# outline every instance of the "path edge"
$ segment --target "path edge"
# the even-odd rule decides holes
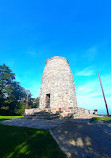
[[[56,137],[50,129],[49,131],[51,135],[58,145],[59,147],[66,156],[66,158],[70,158],[70,156],[68,152],[62,147]]]

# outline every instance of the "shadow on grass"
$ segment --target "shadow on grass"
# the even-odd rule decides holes
[[[48,130],[41,130],[29,128],[23,127],[16,127],[10,126],[0,125],[0,158],[64,158],[65,156],[58,146],[56,142],[53,139]]]

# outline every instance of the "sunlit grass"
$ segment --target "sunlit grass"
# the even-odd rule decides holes
[[[51,133],[47,130],[34,129],[30,128],[22,127],[14,127],[10,126],[0,125],[0,158],[64,158],[65,156],[58,146],[57,144],[50,134]]]
[[[15,118],[20,118],[25,116],[0,116],[0,121],[7,120]]]
[[[92,122],[111,122],[111,117],[108,117],[104,116],[102,117],[94,117],[89,121]]]

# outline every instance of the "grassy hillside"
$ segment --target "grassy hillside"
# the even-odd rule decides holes
[[[111,117],[103,116],[101,117],[94,117],[89,121],[92,122],[111,122]]]
[[[10,126],[0,125],[0,158],[65,158],[65,156],[63,152],[62,152],[57,144],[50,134],[49,130],[35,129],[23,127],[16,127]],[[13,118],[18,118],[18,116],[0,116],[0,120],[12,119]]]

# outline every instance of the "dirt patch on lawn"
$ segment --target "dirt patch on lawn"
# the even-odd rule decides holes
[[[66,122],[62,124],[51,130],[52,133],[56,139],[63,151],[65,151],[66,154],[67,152],[68,157],[75,158],[111,158],[111,124],[107,123],[106,124],[102,123],[98,124],[91,124],[87,123],[79,122],[66,121]]]

